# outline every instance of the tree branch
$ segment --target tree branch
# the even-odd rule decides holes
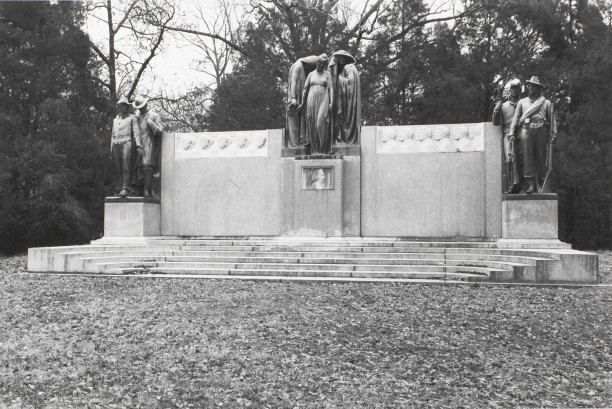
[[[365,24],[372,14],[377,11],[381,4],[382,4],[383,0],[378,0],[367,12],[363,14],[359,22],[351,29],[347,32],[345,36],[345,40],[347,40],[355,35],[360,29]]]
[[[111,88],[110,84],[104,81],[97,77],[93,77],[94,80],[103,86],[109,89]]]
[[[392,43],[398,40],[407,34],[408,32],[417,27],[421,27],[428,24],[462,18],[474,12],[474,10],[467,10],[455,16],[434,18],[427,20],[421,20],[424,16],[417,18],[413,23],[408,25],[402,30],[396,34],[385,40],[384,43],[375,48],[367,55],[362,58],[356,61],[361,64],[376,56],[377,54]]]
[[[217,34],[215,34],[194,30],[181,28],[164,25],[163,24],[162,28],[169,31],[173,31],[191,34],[208,37],[219,40],[225,43],[235,50],[247,57],[250,57],[249,53],[245,49],[238,45]]]
[[[117,34],[117,33],[123,25],[127,19],[128,19],[129,15],[135,6],[140,0],[134,0],[130,5],[124,15],[121,21],[120,21],[115,29],[113,29],[113,34]]]
[[[90,40],[90,45],[92,48],[98,55],[107,66],[111,63],[110,62],[109,60],[99,48]]]
[[[174,8],[172,14],[168,16],[168,17],[164,23],[160,25],[160,31],[157,39],[149,55],[142,64],[138,71],[130,89],[127,95],[128,98],[132,96],[144,71],[148,66],[150,62],[153,58],[164,37],[165,29],[166,24],[174,18],[175,11]]]

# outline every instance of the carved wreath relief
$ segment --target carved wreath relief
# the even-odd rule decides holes
[[[268,157],[268,131],[238,131],[236,132],[214,132],[194,133],[176,134],[175,153],[175,159],[186,159],[220,157]]]
[[[438,152],[459,152],[484,151],[484,133],[481,125],[474,124],[444,126],[440,125],[422,126],[409,126],[377,127],[377,154],[383,154]]]

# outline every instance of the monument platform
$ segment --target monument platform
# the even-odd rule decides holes
[[[120,238],[106,237],[85,246],[35,248],[29,250],[28,267],[29,272],[127,276],[136,274],[156,276],[291,280],[297,277],[339,281],[361,281],[368,278],[383,282],[413,280],[441,280],[479,282],[568,283],[596,284],[598,255],[572,250],[569,245],[556,240],[509,240],[483,241],[478,239],[449,241],[405,240],[394,238],[302,238],[292,237],[210,238],[142,237]]]
[[[487,123],[466,124],[362,127],[360,145],[336,145],[333,155],[310,155],[305,148],[283,148],[283,130],[188,133],[167,133],[162,136],[161,200],[108,198],[105,203],[105,237],[86,246],[29,249],[28,271],[37,272],[127,275],[193,276],[284,279],[307,278],[343,280],[432,280],[545,283],[597,283],[598,255],[573,250],[557,238],[557,195],[502,195],[502,136],[499,128]]]

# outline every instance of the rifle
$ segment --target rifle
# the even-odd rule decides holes
[[[550,193],[551,189],[551,184],[552,162],[552,154],[553,142],[553,138],[549,137],[549,145],[547,151],[547,156],[546,160],[547,164],[547,172],[543,183],[540,192],[545,193]]]

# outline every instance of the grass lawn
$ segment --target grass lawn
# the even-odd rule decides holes
[[[215,407],[287,408],[508,407],[612,407],[612,287],[573,289],[554,288],[344,284],[310,284],[170,279],[65,277],[24,275],[26,256],[0,258],[0,408],[46,408],[125,407],[162,408]],[[606,251],[600,258],[602,282],[612,282],[612,254]]]

